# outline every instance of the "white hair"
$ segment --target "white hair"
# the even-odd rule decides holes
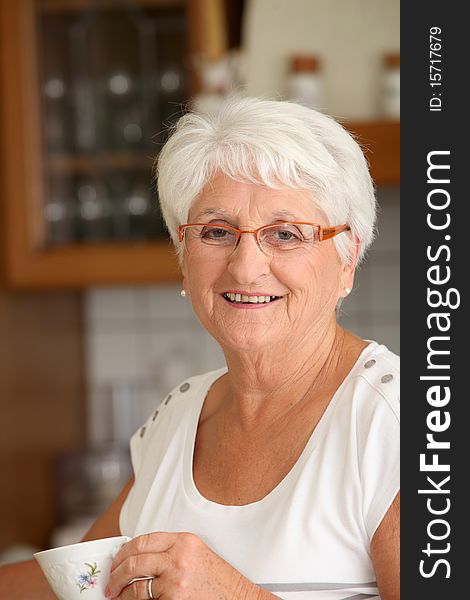
[[[363,257],[374,236],[376,200],[367,162],[358,144],[346,130],[332,118],[322,113],[291,102],[234,96],[224,101],[218,110],[210,113],[190,112],[181,117],[159,155],[156,168],[159,199],[164,220],[181,259],[182,250],[178,241],[178,226],[187,222],[189,209],[204,187],[216,174],[221,172],[238,181],[265,185],[275,189],[286,187],[311,191],[313,204],[324,213],[330,226],[347,223],[351,228],[352,235],[342,234],[333,238],[338,252],[344,264],[350,260],[356,239],[361,243],[359,259]]]

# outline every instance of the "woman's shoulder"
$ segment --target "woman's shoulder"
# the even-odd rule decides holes
[[[206,395],[212,384],[227,371],[226,366],[218,369],[213,370],[199,374],[194,375],[185,379],[177,384],[167,395],[162,401],[162,407],[170,404],[170,403],[174,405],[178,403],[186,404],[191,399],[196,399]]]
[[[169,391],[165,397],[163,397],[153,413],[144,425],[148,430],[148,426],[154,423],[161,423],[164,419],[167,423],[169,419],[178,421],[184,413],[188,411],[191,407],[200,403],[206,395],[213,382],[226,372],[226,367],[214,370],[188,377],[181,381]]]
[[[372,341],[363,353],[365,360],[364,365],[367,372],[377,374],[380,369],[385,370],[389,370],[393,376],[396,376],[399,380],[400,370],[400,357],[389,349],[386,345],[373,341]],[[371,368],[377,366],[376,370]]]
[[[400,357],[385,346],[376,342],[371,342],[362,354],[352,374],[355,395],[359,403],[368,408],[373,407],[391,411],[398,421],[399,420],[400,406]]]
[[[225,372],[227,368],[223,368],[186,378],[171,389],[163,399],[156,405],[154,410],[140,428],[135,432],[130,441],[131,452],[135,473],[142,458],[150,447],[156,452],[156,446],[163,449],[179,429],[184,428],[184,424],[188,419],[197,418],[197,411],[212,383]]]

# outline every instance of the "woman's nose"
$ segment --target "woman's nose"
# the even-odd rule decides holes
[[[230,273],[239,284],[249,284],[256,281],[260,277],[269,273],[272,257],[266,255],[262,251],[258,244],[254,235],[241,235],[238,244],[229,257],[228,269]]]

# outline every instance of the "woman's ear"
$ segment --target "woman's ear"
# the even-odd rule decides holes
[[[179,259],[181,272],[183,277],[181,284],[182,286],[182,290],[187,290],[187,263],[185,258],[185,254],[183,253]]]
[[[356,237],[352,246],[350,257],[349,261],[343,265],[342,280],[342,287],[343,293],[341,297],[347,296],[353,288],[354,284],[354,280],[355,272],[357,265],[360,253],[361,247],[361,241]],[[348,293],[344,291],[348,289]]]

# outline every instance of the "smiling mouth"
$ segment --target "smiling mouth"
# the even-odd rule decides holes
[[[255,304],[268,303],[273,302],[280,299],[282,296],[268,296],[264,295],[256,296],[247,296],[239,294],[233,293],[224,293],[223,296],[228,302],[239,304]]]

